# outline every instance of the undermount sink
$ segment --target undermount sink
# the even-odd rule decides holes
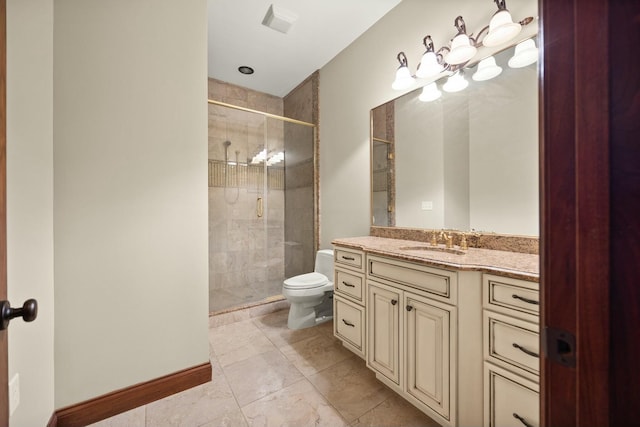
[[[453,248],[449,248],[438,246],[406,246],[398,248],[403,251],[409,251],[432,252],[436,252],[452,254],[457,255],[463,255],[467,253],[460,249]]]

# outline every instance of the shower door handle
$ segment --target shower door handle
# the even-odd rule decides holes
[[[263,203],[263,199],[262,197],[258,197],[257,199],[257,203],[256,212],[258,218],[264,217],[263,216],[264,212],[262,211],[264,210]]]

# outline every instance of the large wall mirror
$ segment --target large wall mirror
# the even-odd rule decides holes
[[[510,68],[508,62],[515,52],[511,47],[495,55],[496,64],[503,69],[497,77],[486,81],[475,81],[471,78],[477,70],[477,65],[464,69],[465,77],[469,83],[466,89],[453,93],[443,91],[439,99],[429,102],[420,101],[421,88],[371,110],[372,226],[468,230],[516,235],[538,236],[538,80],[536,63],[520,68]],[[444,78],[437,84],[441,91]]]

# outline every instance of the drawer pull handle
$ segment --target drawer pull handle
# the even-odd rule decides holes
[[[536,353],[523,347],[516,343],[512,343],[513,347],[518,349],[528,355],[534,357],[539,358],[539,355]]]
[[[346,325],[351,327],[355,327],[355,325],[351,323],[344,319],[342,319],[343,323]]]
[[[342,281],[342,284],[345,286],[355,288],[355,285],[349,283],[344,281]]]
[[[342,258],[342,259],[350,261],[355,261],[355,258],[353,257],[348,257],[343,255]]]
[[[398,301],[394,299],[392,299],[391,302],[391,304],[395,306],[396,305]]]
[[[525,419],[517,414],[518,413],[513,413],[513,417],[517,419],[526,427],[533,427],[531,424],[527,423]]]
[[[412,306],[408,305],[407,304],[406,309],[407,311],[411,311],[413,308]]]
[[[512,298],[517,299],[529,304],[535,305],[539,305],[539,302],[534,300],[522,297],[516,294],[514,294],[513,293]]]

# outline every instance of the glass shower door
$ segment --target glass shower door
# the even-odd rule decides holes
[[[219,312],[281,297],[282,281],[287,277],[312,271],[314,260],[314,214],[315,210],[314,183],[314,128],[259,114],[218,105],[209,105],[209,206],[210,312]]]
[[[265,147],[266,118],[262,115],[215,105],[209,105],[209,203],[210,311],[214,312],[245,305],[264,298],[263,286],[265,279],[265,251],[267,247],[266,218],[268,204],[265,191],[265,166],[254,159]]]

